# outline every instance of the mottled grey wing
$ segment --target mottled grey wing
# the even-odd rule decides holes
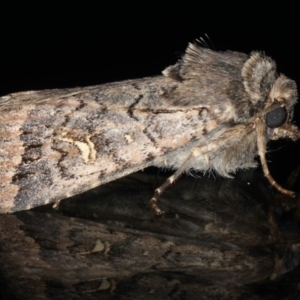
[[[29,208],[62,199],[154,164],[156,162],[161,164],[167,154],[187,148],[188,149],[209,131],[215,129],[216,121],[209,118],[208,112],[201,107],[186,108],[170,105],[169,98],[165,96],[168,92],[177,88],[179,84],[170,78],[158,77],[79,89],[35,91],[14,94],[0,98],[0,212],[10,212]]]

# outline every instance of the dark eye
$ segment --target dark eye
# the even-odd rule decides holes
[[[287,112],[285,107],[279,107],[271,111],[266,114],[266,123],[269,128],[275,128],[281,126],[286,121],[287,117]]]

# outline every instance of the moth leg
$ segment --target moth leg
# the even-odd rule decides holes
[[[150,205],[157,215],[160,215],[164,213],[158,206],[157,204],[159,196],[163,193],[165,189],[169,186],[176,180],[177,180],[180,175],[187,170],[190,169],[191,164],[194,160],[195,156],[197,156],[198,152],[195,148],[183,164],[182,164],[180,168],[176,170],[174,174],[169,177],[161,186],[156,189],[153,196],[150,201]]]
[[[291,191],[284,188],[277,183],[271,175],[268,168],[267,162],[265,157],[266,149],[265,128],[263,123],[261,119],[257,119],[256,123],[257,137],[257,142],[258,152],[263,170],[263,172],[265,176],[271,184],[273,186],[279,191],[284,194],[294,197],[295,196],[294,192]]]

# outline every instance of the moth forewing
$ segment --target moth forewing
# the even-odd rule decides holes
[[[170,153],[175,155],[198,140],[203,136],[204,124],[198,121],[202,110],[167,105],[165,94],[177,86],[177,82],[161,76],[79,89],[44,91],[36,91],[14,94],[2,97],[0,101],[0,178],[0,206],[1,212],[9,212],[26,209],[65,198],[84,191],[147,167],[164,161]],[[208,128],[215,124],[208,124]]]
[[[281,75],[277,76],[275,61],[258,52],[252,53],[250,57],[245,54],[230,51],[218,52],[190,44],[184,56],[177,64],[166,69],[161,76],[127,81],[82,88],[55,90],[34,91],[13,94],[0,98],[0,212],[12,212],[59,200],[82,192],[149,166],[165,167],[176,170],[163,186],[157,189],[151,203],[156,212],[161,213],[156,202],[162,191],[184,172],[192,170],[201,171],[215,171],[225,177],[231,177],[236,170],[256,166],[255,156],[260,155],[266,176],[276,188],[280,187],[271,180],[264,157],[267,140],[287,137],[296,140],[299,136],[298,128],[290,124],[297,95],[295,82]]]

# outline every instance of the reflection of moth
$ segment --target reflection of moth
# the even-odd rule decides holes
[[[275,300],[299,299],[300,219],[298,206],[291,208],[296,203],[293,199],[282,202],[276,201],[259,172],[243,172],[234,180],[184,177],[161,196],[159,204],[166,213],[164,218],[153,218],[153,212],[147,207],[155,185],[164,182],[165,178],[160,176],[148,176],[144,173],[133,174],[61,202],[58,213],[48,206],[48,210],[51,214],[45,213],[46,207],[41,208],[40,212],[23,212],[7,215],[0,215],[0,246],[1,282],[6,283],[0,292],[4,299],[29,299],[25,295],[30,295],[30,299],[87,299],[91,300],[106,299],[164,299],[257,300]],[[289,210],[283,209],[288,204]]]
[[[286,137],[295,140],[299,137],[298,128],[290,124],[293,114],[293,107],[297,99],[296,83],[282,75],[277,75],[275,62],[261,53],[255,52],[249,56],[235,52],[217,52],[190,44],[181,61],[165,70],[164,76],[134,80],[83,88],[37,91],[18,93],[0,98],[0,212],[10,212],[25,209],[71,196],[149,166],[165,167],[178,170],[156,191],[151,203],[156,212],[161,213],[156,203],[158,197],[165,188],[184,172],[192,170],[209,171],[213,170],[225,177],[241,168],[256,167],[254,157],[259,154],[265,175],[274,186],[283,193],[293,194],[278,185],[269,174],[265,158],[266,146],[267,141]]]

